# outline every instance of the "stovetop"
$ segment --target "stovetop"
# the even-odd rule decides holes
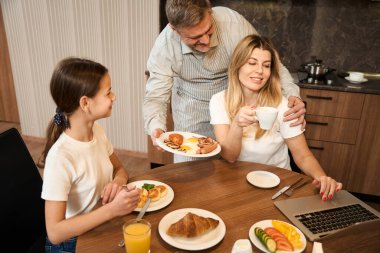
[[[305,84],[327,85],[331,85],[334,83],[339,82],[337,75],[333,72],[330,73],[323,76],[316,77],[314,76],[308,75],[307,73],[303,72],[298,72],[298,78],[300,83]]]
[[[318,78],[313,77],[304,72],[298,71],[296,75],[297,75],[298,83],[299,86],[305,88],[340,91],[360,93],[375,94],[380,94],[380,79],[372,79],[368,78],[368,81],[360,84],[355,84],[351,83],[344,78],[344,74],[348,75],[342,72],[338,72],[334,71],[322,77]]]

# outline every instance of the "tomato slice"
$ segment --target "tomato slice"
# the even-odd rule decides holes
[[[294,251],[294,249],[290,242],[288,241],[282,240],[278,240],[280,241],[276,241],[277,247],[278,250],[287,251]]]
[[[288,251],[293,251],[294,249],[293,245],[290,242],[285,235],[275,228],[271,227],[268,227],[264,229],[265,233],[266,233],[276,242],[278,251],[279,250]]]

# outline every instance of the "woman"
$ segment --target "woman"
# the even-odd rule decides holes
[[[285,122],[283,114],[288,110],[287,101],[282,95],[279,73],[279,57],[271,42],[266,38],[255,35],[249,35],[239,42],[233,53],[228,69],[229,83],[227,89],[214,95],[210,102],[211,123],[214,128],[215,136],[222,147],[221,156],[229,162],[239,161],[248,161],[272,165],[290,170],[290,159],[288,153],[288,147],[298,167],[306,174],[314,179],[313,184],[320,188],[320,193],[324,202],[328,198],[332,198],[335,192],[341,190],[342,184],[327,176],[309,149],[300,126],[290,127],[291,121]],[[277,108],[279,112],[276,121],[271,130],[264,130],[259,127],[254,108],[262,106],[268,106]]]

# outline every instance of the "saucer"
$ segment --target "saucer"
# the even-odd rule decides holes
[[[364,78],[360,81],[355,81],[350,79],[348,75],[347,77],[345,77],[346,80],[350,82],[355,84],[359,84],[365,82],[369,81],[367,80],[369,79]]]
[[[272,173],[265,171],[251,171],[251,172],[247,174],[246,179],[247,177],[248,182],[257,187],[262,188],[272,188],[276,186],[280,183],[280,178],[276,175]]]

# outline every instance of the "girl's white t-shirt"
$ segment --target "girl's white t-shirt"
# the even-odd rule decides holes
[[[285,142],[285,139],[297,136],[303,133],[300,126],[291,127],[290,124],[296,120],[284,122],[283,114],[289,109],[287,105],[288,103],[287,99],[284,96],[280,104],[277,108],[279,112],[277,118],[271,130],[267,130],[266,134],[257,140],[254,138],[256,130],[258,126],[252,126],[245,128],[242,140],[242,145],[240,154],[238,160],[241,161],[247,161],[271,165],[291,170],[290,163],[290,158],[288,152],[288,148]],[[230,125],[231,123],[226,110],[224,97],[225,91],[221,91],[213,96],[210,101],[210,113],[211,119],[210,123],[213,125],[225,124]]]
[[[53,145],[49,151],[46,159],[43,177],[42,198],[46,200],[57,201],[67,201],[66,215],[66,219],[82,213],[86,213],[92,210],[99,200],[102,192],[106,184],[112,181],[113,173],[113,166],[110,160],[110,156],[113,152],[112,144],[108,140],[103,129],[99,124],[95,123],[93,127],[93,140],[89,142],[80,142],[63,133]]]

